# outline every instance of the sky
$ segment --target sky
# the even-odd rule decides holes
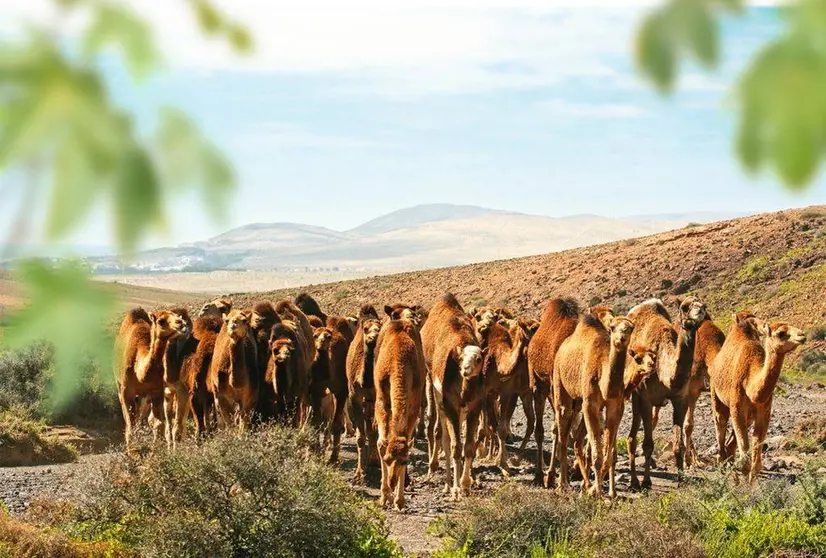
[[[239,58],[225,44],[203,38],[183,0],[143,0],[134,4],[154,24],[165,61],[164,72],[137,88],[118,65],[106,64],[108,82],[118,101],[137,111],[143,124],[150,128],[156,107],[172,104],[189,112],[235,164],[239,186],[226,222],[211,222],[196,199],[177,199],[168,235],[147,240],[153,246],[199,240],[246,223],[292,221],[345,230],[394,209],[425,203],[460,203],[551,216],[587,213],[614,216],[691,211],[757,212],[826,202],[826,186],[821,179],[803,195],[785,191],[770,173],[747,178],[736,163],[731,146],[734,122],[730,96],[736,78],[758,47],[782,29],[777,8],[750,8],[744,17],[727,19],[722,26],[723,63],[716,72],[685,64],[675,95],[664,99],[640,78],[633,61],[633,37],[642,15],[656,2],[493,2],[464,0],[356,2],[229,0],[216,3],[248,26],[257,46],[251,56]],[[0,21],[48,21],[52,0],[0,1]],[[106,220],[99,212],[74,238],[78,243],[103,244],[109,236]]]

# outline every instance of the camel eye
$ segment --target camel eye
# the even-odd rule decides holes
[[[165,327],[167,324],[167,320],[164,318],[163,318],[158,322],[160,326]]]
[[[780,339],[785,339],[789,338],[789,334],[788,333],[784,331],[781,331],[777,334]]]

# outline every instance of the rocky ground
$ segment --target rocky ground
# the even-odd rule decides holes
[[[0,497],[14,514],[23,514],[34,500],[42,498],[71,498],[83,489],[85,480],[95,468],[105,465],[116,449],[82,456],[77,463],[31,467],[0,468]],[[420,442],[412,454],[413,485],[407,494],[408,507],[403,512],[387,511],[387,518],[390,531],[408,553],[427,554],[440,546],[441,541],[427,533],[427,527],[436,518],[454,508],[455,504],[443,493],[444,475],[426,481],[426,445]],[[804,461],[819,460],[826,466],[826,454],[802,454],[786,448],[785,440],[793,435],[796,424],[808,418],[823,416],[826,408],[826,390],[817,386],[809,388],[786,386],[777,396],[768,438],[769,446],[764,476],[793,476],[802,471]],[[671,490],[678,486],[670,446],[670,408],[664,408],[655,435],[657,468],[653,471],[655,492]],[[695,442],[700,454],[707,459],[708,465],[693,472],[695,478],[713,474],[714,435],[710,403],[706,394],[697,405]],[[485,463],[478,463],[474,473],[479,484],[472,489],[474,497],[485,497],[507,480],[497,468]],[[532,482],[535,445],[532,440],[525,455],[513,455],[511,481],[528,484]],[[378,470],[368,470],[366,484],[355,488],[368,499],[378,499],[380,478]],[[350,478],[355,467],[356,456],[354,439],[348,438],[344,443],[342,474]],[[628,461],[621,456],[618,466],[618,478],[621,497],[628,497]],[[516,414],[513,431],[519,436],[524,432],[524,415]],[[626,408],[621,434],[627,433],[630,421],[630,409]],[[546,431],[551,428],[550,413],[545,413]],[[515,437],[511,444],[512,454],[519,442]]]

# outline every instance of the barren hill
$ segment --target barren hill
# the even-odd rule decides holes
[[[253,295],[235,295],[236,304],[249,304],[254,298],[295,296],[301,289],[309,292],[330,312],[353,312],[360,304],[405,301],[429,306],[442,292],[453,291],[464,304],[490,303],[507,305],[521,314],[538,317],[545,301],[554,296],[572,294],[584,304],[609,303],[622,310],[648,297],[662,297],[671,307],[678,294],[693,292],[704,297],[715,320],[726,326],[732,312],[748,307],[763,315],[790,320],[804,327],[826,324],[826,206],[814,206],[809,208],[766,214],[686,228],[645,237],[544,255],[368,278]]]

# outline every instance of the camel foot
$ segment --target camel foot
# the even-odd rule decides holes
[[[461,501],[463,494],[463,489],[459,487],[453,487],[451,491],[451,496],[453,501],[457,502]]]
[[[512,474],[508,465],[501,465],[500,463],[499,468],[500,472],[504,478],[509,478],[513,475]]]
[[[359,469],[357,469],[354,473],[353,478],[353,482],[360,485],[364,484],[365,480],[365,476],[363,470]]]
[[[644,478],[640,487],[644,490],[650,490],[652,487],[652,483],[651,478],[648,477]]]
[[[639,481],[636,475],[632,475],[631,478],[629,485],[629,490],[633,492],[638,492],[641,490],[641,486]]]

